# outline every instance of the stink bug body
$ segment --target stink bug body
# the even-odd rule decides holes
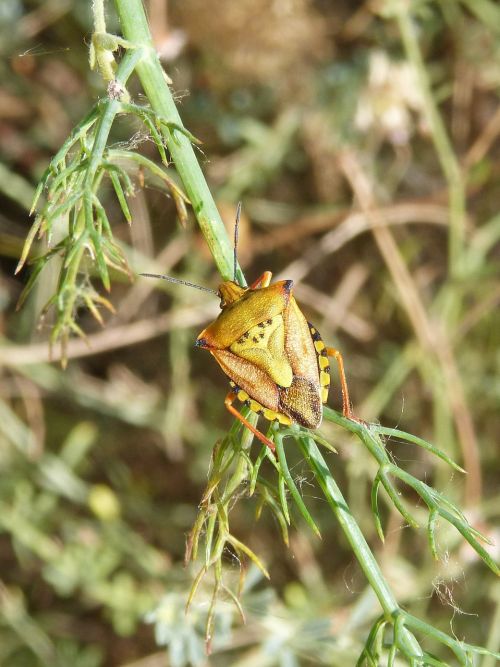
[[[241,287],[235,280],[222,282],[217,293],[221,300],[221,314],[198,335],[196,346],[209,350],[229,379],[231,388],[225,400],[226,408],[248,428],[265,444],[274,450],[274,444],[252,425],[233,405],[236,398],[253,411],[269,420],[288,425],[294,422],[311,429],[318,428],[322,420],[322,404],[326,403],[330,384],[330,372],[329,357],[335,358],[338,365],[343,401],[343,415],[352,418],[348,391],[341,354],[335,349],[326,347],[315,327],[307,322],[292,294],[293,281],[285,280],[271,284],[272,272],[266,272],[249,287]],[[165,276],[141,274],[197,286]]]
[[[318,428],[322,420],[322,404],[327,402],[330,380],[329,357],[335,357],[338,363],[343,399],[343,412],[346,417],[352,417],[342,358],[338,351],[325,346],[318,331],[306,320],[292,294],[292,281],[288,280],[271,283],[272,273],[266,272],[247,289],[232,281],[223,282],[219,288],[222,311],[216,320],[200,333],[195,345],[209,350],[230,380],[231,390],[225,400],[226,407],[268,446],[272,444],[241,415],[232,404],[236,398],[266,419],[288,425],[294,422],[308,428]]]

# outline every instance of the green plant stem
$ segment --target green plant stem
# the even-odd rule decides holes
[[[116,99],[107,99],[105,103],[105,108],[99,119],[93,146],[86,172],[85,187],[91,190],[97,170],[102,163],[104,152],[107,148],[110,131],[116,116],[121,111],[121,102]],[[141,51],[127,51],[119,64],[116,75],[116,81],[125,85],[141,57]]]
[[[374,557],[357,523],[352,515],[342,494],[317,446],[312,438],[302,436],[299,440],[302,452],[314,473],[323,492],[351,547],[370,585],[376,594],[387,620],[395,622],[401,610]],[[416,658],[423,655],[421,647],[411,632],[404,628],[400,635],[398,643],[405,654]]]
[[[427,70],[423,60],[411,14],[410,3],[404,2],[394,2],[396,19],[399,27],[405,51],[417,74],[423,101],[424,109],[438,158],[449,187],[450,225],[449,248],[449,269],[452,279],[461,277],[463,269],[463,254],[465,234],[465,192],[462,172],[443,122],[433,97]]]
[[[238,459],[235,470],[230,479],[224,491],[224,500],[226,501],[230,500],[234,492],[239,488],[242,483],[248,479],[248,463],[242,455]],[[244,429],[241,438],[241,447],[243,451],[247,451],[250,449],[253,439],[253,434],[248,429]],[[255,426],[257,422],[257,416],[249,414],[246,418]]]
[[[105,33],[106,31],[106,27],[104,5],[104,0],[92,0],[92,7],[94,22],[94,32]]]
[[[180,131],[164,129],[162,131],[171,156],[191,202],[200,227],[209,247],[223,280],[233,280],[233,250],[224,226],[189,139]],[[137,48],[143,48],[143,57],[135,68],[153,110],[166,121],[183,127],[182,122],[169,87],[167,79],[153,44],[147,20],[141,0],[115,0],[115,5],[120,21],[124,37]],[[246,284],[241,271],[238,267],[237,277],[241,284]]]
[[[500,582],[497,582],[490,592],[490,596],[494,602],[494,611],[491,616],[490,630],[486,647],[489,651],[494,652],[499,650],[500,646]],[[494,656],[490,656],[486,655],[482,661],[480,667],[494,667],[497,662]]]
[[[465,210],[462,175],[432,96],[409,14],[403,9],[397,15],[408,56],[418,71],[431,130],[442,168],[448,181],[450,190],[450,272],[453,277],[459,275],[463,251]],[[189,139],[182,132],[172,127],[162,129],[165,142],[189,197],[201,228],[223,279],[233,279],[233,250]],[[326,498],[381,605],[386,619],[395,625],[404,612],[399,606],[372,553],[313,439],[304,434],[299,439],[302,450],[321,487]],[[155,51],[141,0],[114,0],[121,23],[124,37],[136,49],[141,49],[142,57],[137,63],[136,70],[152,108],[156,114],[168,123],[182,127],[182,123],[169,88],[167,78]],[[396,641],[401,652],[410,659],[412,665],[421,664],[423,653],[416,639],[409,630],[400,624]],[[246,465],[242,459],[227,487],[231,492],[246,474]],[[336,422],[359,435],[365,427],[343,419]],[[380,464],[385,456],[374,449],[373,454],[378,454]],[[235,542],[236,546],[244,551],[244,545]],[[243,282],[243,277],[239,269],[238,278]]]

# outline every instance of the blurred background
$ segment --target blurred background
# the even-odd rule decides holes
[[[498,452],[500,337],[500,188],[500,6],[491,0],[404,2],[403,19],[392,16],[390,2],[333,0],[149,0],[147,6],[156,45],[171,79],[185,126],[204,142],[198,156],[231,234],[237,201],[243,201],[239,256],[249,282],[266,270],[296,281],[296,296],[327,342],[343,352],[355,414],[427,438],[468,469],[462,478],[413,448],[389,441],[388,446],[401,465],[448,495],[464,509],[472,523],[495,540],[500,506]],[[10,667],[67,666],[158,667],[164,665],[354,665],[378,608],[347,546],[297,453],[292,471],[323,531],[322,543],[298,519],[289,549],[280,543],[278,526],[266,512],[256,521],[256,501],[242,499],[231,514],[233,532],[260,555],[271,572],[271,583],[263,583],[250,567],[243,603],[248,622],[241,626],[232,605],[220,602],[212,657],[204,656],[203,621],[210,589],[201,589],[189,617],[183,611],[193,572],[183,568],[185,537],[195,518],[214,443],[232,424],[223,404],[228,383],[210,356],[192,346],[197,334],[218,311],[218,300],[196,290],[116,277],[109,296],[116,310],[102,329],[84,309],[78,322],[89,338],[69,341],[67,369],[60,368],[58,348],[49,362],[50,314],[40,322],[39,313],[55,287],[49,271],[20,312],[15,305],[30,272],[13,275],[31,221],[28,214],[37,181],[70,130],[106,92],[98,74],[89,70],[87,49],[92,33],[90,3],[76,0],[2,0],[0,7],[0,334],[0,665]],[[439,531],[440,562],[432,560],[424,530],[412,531],[386,506],[386,545],[379,544],[370,512],[369,488],[375,470],[358,443],[326,424],[322,431],[339,450],[328,461],[401,604],[443,630],[498,651],[500,619],[500,589],[493,576],[450,528]],[[147,270],[150,257],[162,271],[217,289],[219,277],[192,217],[185,230],[178,223],[174,204],[159,183],[138,180],[130,205],[134,223],[128,228],[110,191],[108,212],[134,271]],[[127,117],[113,126],[113,142],[132,142],[146,155],[158,159],[144,127]],[[111,3],[108,7],[108,31],[120,32]],[[342,400],[335,380],[329,403],[339,409]],[[145,102],[135,79],[129,87],[136,102]],[[238,577],[238,566],[227,557],[228,576]]]

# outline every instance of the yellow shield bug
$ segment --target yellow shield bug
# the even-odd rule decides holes
[[[315,327],[306,320],[292,294],[293,281],[285,280],[271,284],[272,273],[267,271],[248,287],[243,287],[236,282],[236,256],[238,225],[240,210],[239,204],[235,228],[234,263],[234,279],[220,284],[217,294],[221,300],[221,314],[198,335],[196,346],[209,350],[229,379],[231,388],[225,400],[226,408],[249,429],[262,442],[274,451],[274,444],[250,423],[233,405],[236,398],[265,419],[287,425],[294,422],[307,428],[318,429],[322,420],[322,404],[326,403],[330,384],[330,372],[329,357],[335,358],[338,366],[343,403],[343,415],[353,419],[341,353],[335,349],[326,347]],[[160,278],[215,293],[213,290],[171,277],[154,274],[140,274],[147,277]]]

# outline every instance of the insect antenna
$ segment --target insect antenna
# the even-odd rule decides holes
[[[234,236],[233,259],[233,282],[237,284],[237,263],[238,265],[237,256],[238,235],[239,229],[239,225],[242,205],[240,200],[237,206],[236,217],[234,231]]]
[[[188,281],[170,276],[157,274],[145,273],[140,273],[141,276],[146,277],[161,279],[174,283],[183,285],[194,288],[214,294],[218,295],[217,291],[209,288],[192,283]]]

